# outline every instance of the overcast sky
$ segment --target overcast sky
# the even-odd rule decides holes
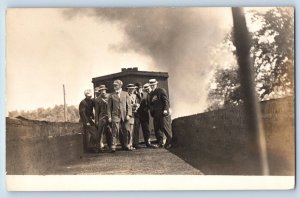
[[[205,8],[165,9],[9,9],[7,15],[7,111],[18,110],[31,110],[40,107],[52,107],[57,104],[63,104],[63,93],[62,84],[66,86],[66,99],[68,105],[78,105],[80,100],[84,98],[83,91],[92,87],[91,78],[118,72],[124,67],[137,67],[141,70],[148,71],[158,71],[169,72],[169,86],[172,109],[175,117],[202,112],[207,106],[206,98],[209,84],[215,68],[211,66],[212,60],[221,62],[229,59],[225,53],[212,57],[210,52],[219,44],[232,27],[232,22],[230,8]]]

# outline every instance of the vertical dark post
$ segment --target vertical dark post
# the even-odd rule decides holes
[[[66,99],[65,94],[66,96],[65,91],[65,86],[63,83],[63,89],[64,103],[64,121],[66,122],[67,121],[66,108]]]
[[[253,146],[251,150],[252,159],[257,160],[258,164],[260,170],[255,174],[269,175],[269,170],[266,146],[266,141],[262,122],[261,117],[261,112],[256,93],[255,86],[254,75],[254,71],[253,64],[250,58],[250,40],[245,18],[242,8],[232,8],[234,31],[234,40],[236,48],[239,67],[239,75],[245,107],[246,118],[247,122],[248,131],[250,139],[250,146]]]

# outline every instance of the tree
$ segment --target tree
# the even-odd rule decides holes
[[[293,14],[289,8],[277,8],[276,9],[272,9],[264,14],[258,13],[254,13],[251,19],[253,22],[258,21],[262,23],[262,28],[252,34],[253,46],[251,50],[254,60],[254,65],[256,72],[256,81],[258,85],[257,87],[259,94],[261,100],[270,98],[269,95],[272,97],[289,95],[293,93],[294,83],[294,19]]]
[[[9,117],[17,117],[19,114],[19,112],[15,110],[16,111],[13,111],[9,112]]]
[[[252,11],[249,13],[250,17],[250,23],[255,24],[260,24],[260,28],[250,33],[252,44],[250,55],[253,59],[254,63],[256,87],[257,94],[260,100],[264,100],[292,95],[294,86],[294,20],[292,11],[287,8],[274,8],[276,9],[271,9],[264,13],[260,13],[256,11]],[[208,98],[211,102],[211,104],[207,110],[217,109],[223,107],[234,106],[243,103],[238,74],[238,68],[236,64],[228,69],[218,69],[214,76],[213,86],[209,93]],[[224,39],[223,43],[227,43],[223,47],[229,46],[228,43],[234,44],[233,34],[231,33]],[[235,48],[229,48],[235,56]]]
[[[210,106],[210,110],[212,110],[219,107],[220,105],[228,107],[229,106],[235,106],[241,103],[242,101],[239,79],[237,71],[234,67],[230,69],[219,69],[215,74],[215,79],[217,83],[215,83],[213,88],[209,93],[208,99],[209,97],[213,102]]]
[[[37,120],[55,122],[63,122],[64,120],[64,106],[62,105],[56,105],[52,108],[46,108],[48,109],[43,108],[39,108],[35,110],[29,111],[15,111],[9,112],[9,117],[14,117],[21,116],[27,119],[33,120]],[[71,106],[67,106],[67,121],[72,122],[78,122],[79,120],[79,114],[78,109],[76,106],[72,105]]]

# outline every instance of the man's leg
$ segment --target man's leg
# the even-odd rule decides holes
[[[130,143],[130,135],[131,137],[130,133],[132,132],[130,132],[132,125],[127,121],[123,122],[121,122],[121,127],[123,135],[124,149],[126,150],[130,150],[131,146],[130,145],[131,141]]]
[[[106,121],[105,130],[104,130],[105,132],[107,145],[110,149],[112,145],[112,129],[110,124]]]
[[[89,150],[90,148],[93,152],[97,152],[97,151],[99,147],[99,143],[98,138],[99,140],[99,135],[96,127],[94,126],[96,125],[90,125],[92,126],[87,126],[87,130],[90,137],[89,138],[89,146],[88,144]]]
[[[126,133],[124,133],[123,124],[121,123],[118,125],[120,126],[119,129],[118,138],[120,143],[123,150],[125,149],[125,142],[124,141]]]
[[[103,149],[104,145],[103,143],[103,139],[104,131],[106,127],[106,123],[107,124],[105,119],[103,119],[99,121],[98,128],[98,141],[100,149]]]
[[[87,126],[85,125],[83,125],[83,135],[82,133],[83,141],[83,152],[86,153],[88,152],[88,140],[89,142],[88,135]]]
[[[116,150],[117,140],[117,138],[119,135],[120,123],[118,122],[112,122],[112,135],[111,146],[111,150],[114,151]]]
[[[129,122],[128,136],[128,148],[132,148],[133,146],[133,132],[134,124],[130,124]]]
[[[141,125],[143,134],[144,141],[146,145],[147,146],[151,145],[150,138],[149,122],[149,120],[147,121],[143,121],[145,120],[141,121]]]
[[[168,147],[171,145],[172,141],[172,134],[171,121],[171,117],[169,116],[163,116],[165,117],[161,118],[161,131],[165,134],[166,138],[166,142],[165,146]]]
[[[153,121],[155,134],[159,147],[162,147],[163,145],[163,133],[161,131],[161,120],[160,118],[156,118],[154,117]]]
[[[138,148],[139,146],[139,135],[140,123],[140,119],[137,117],[135,117],[133,131],[133,147]]]

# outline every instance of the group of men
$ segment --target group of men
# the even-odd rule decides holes
[[[146,147],[151,148],[172,148],[171,116],[169,98],[165,89],[158,87],[158,82],[154,79],[150,79],[149,82],[142,86],[140,83],[128,84],[126,87],[127,91],[122,91],[123,83],[120,79],[113,82],[114,92],[109,94],[108,95],[106,85],[101,85],[95,88],[96,99],[92,99],[92,90],[85,90],[85,99],[80,102],[79,108],[80,120],[83,125],[84,132],[83,135],[83,144],[85,152],[100,152],[104,150],[103,138],[105,133],[108,148],[110,152],[115,152],[119,141],[123,150],[130,151],[140,148],[139,139],[139,129],[142,128],[142,130]],[[153,118],[154,133],[157,140],[157,144],[152,144],[150,140],[150,133],[149,124],[150,120],[149,113]],[[164,142],[164,134],[166,138]]]

